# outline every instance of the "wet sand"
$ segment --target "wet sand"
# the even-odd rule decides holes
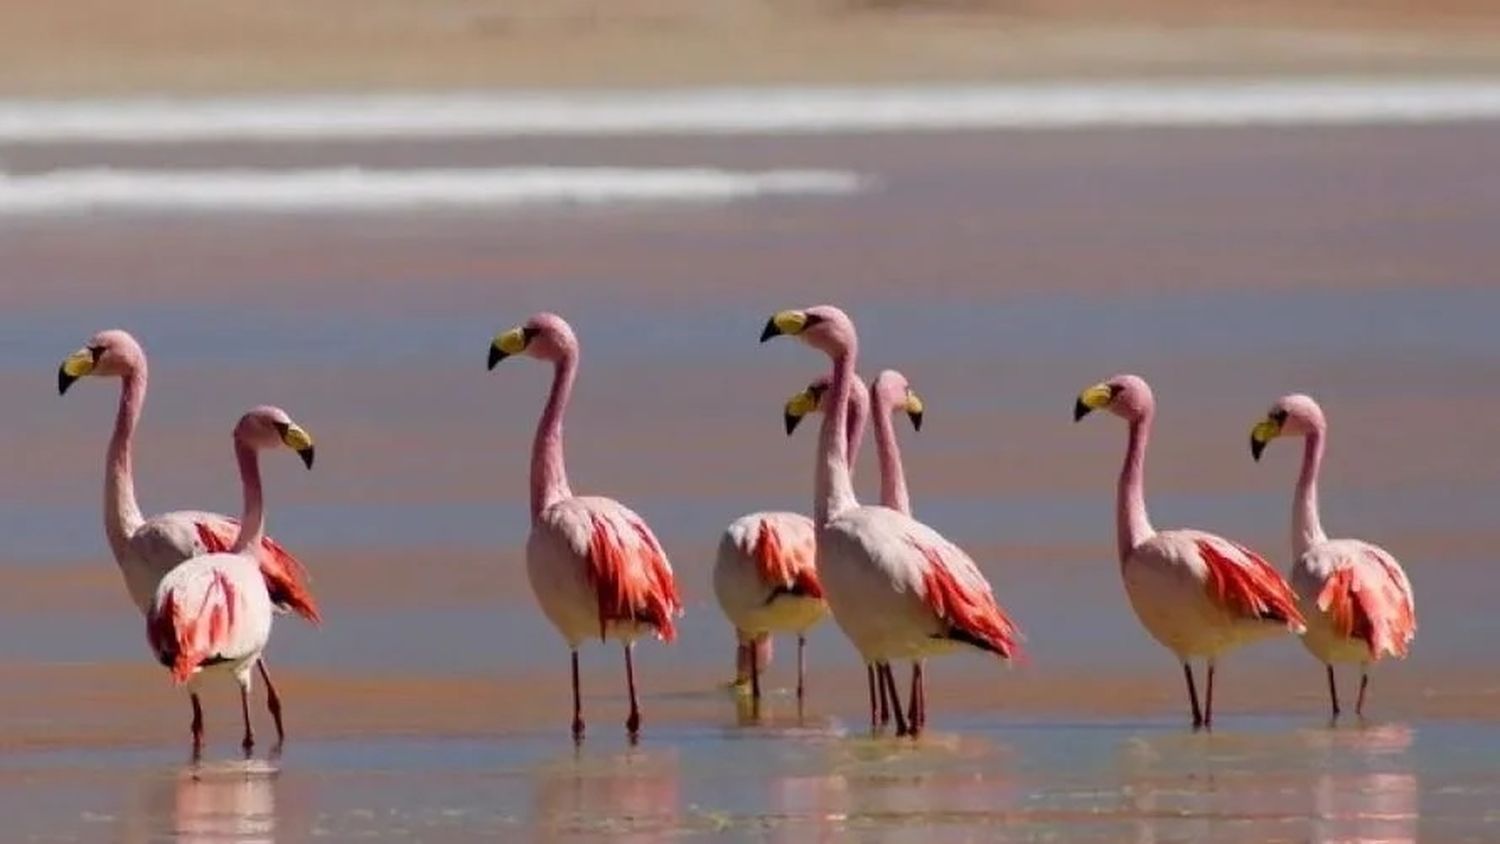
[[[877,188],[854,196],[683,206],[276,217],[150,214],[0,220],[0,390],[11,397],[0,433],[0,783],[0,807],[18,840],[305,840],[319,836],[455,840],[516,831],[561,837],[729,835],[740,840],[1383,840],[1482,840],[1497,784],[1488,764],[1500,742],[1490,582],[1499,483],[1486,458],[1495,440],[1500,347],[1491,322],[1500,305],[1500,174],[1486,165],[1500,128],[1481,124],[1397,128],[914,134],[867,137],[503,141],[0,149],[9,167],[206,163],[676,163],[847,168],[876,178]],[[903,438],[918,514],[970,549],[1031,638],[1031,662],[1010,671],[973,656],[932,668],[933,735],[915,747],[865,737],[861,673],[837,631],[826,625],[811,640],[814,688],[800,720],[785,689],[791,651],[782,647],[766,723],[747,721],[722,689],[732,650],[707,580],[717,530],[743,511],[806,506],[813,435],[783,436],[779,403],[821,368],[806,348],[754,342],[768,312],[823,301],[844,303],[862,327],[864,372],[899,365],[928,402],[928,426]],[[1275,396],[1296,388],[1322,397],[1334,428],[1324,493],[1328,526],[1381,542],[1408,564],[1424,622],[1411,660],[1376,673],[1370,722],[1327,729],[1320,668],[1289,639],[1238,652],[1221,667],[1217,733],[1188,735],[1177,667],[1134,625],[1112,559],[1112,486],[1125,435],[1111,420],[1068,421],[1076,390],[1121,369],[1151,376],[1162,408],[1148,473],[1155,522],[1211,528],[1255,545],[1283,566],[1296,448],[1276,444],[1259,466],[1246,454],[1245,433]],[[115,386],[88,382],[55,396],[56,363],[97,328],[131,328],[152,353],[152,391],[138,446],[143,507],[238,507],[226,433],[239,411],[263,400],[285,405],[319,436],[318,471],[269,459],[270,528],[312,568],[328,624],[279,621],[270,658],[282,681],[294,740],[279,761],[237,766],[232,693],[210,695],[210,767],[195,780],[183,766],[187,705],[152,664],[104,547],[96,502]],[[640,648],[647,723],[642,748],[624,749],[622,671],[614,648],[585,654],[591,739],[576,757],[565,737],[566,652],[530,602],[522,573],[527,448],[548,373],[524,361],[485,374],[481,357],[491,335],[545,306],[567,314],[581,334],[585,361],[567,433],[575,489],[614,495],[644,513],[671,552],[689,606],[678,644]],[[865,455],[860,490],[873,496],[873,461]]]

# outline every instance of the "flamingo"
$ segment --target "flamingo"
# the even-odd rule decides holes
[[[264,537],[264,507],[257,451],[283,446],[296,451],[309,470],[314,464],[314,448],[311,436],[278,407],[261,406],[248,411],[234,428],[233,443],[242,481],[244,505],[236,537],[227,551],[198,555],[172,569],[160,580],[146,616],[148,641],[159,662],[170,670],[174,683],[188,686],[193,713],[191,728],[195,758],[201,752],[203,741],[203,716],[198,691],[203,672],[231,673],[239,685],[244,729],[242,748],[248,754],[255,744],[248,703],[252,672],[269,640],[273,617],[273,601],[261,569],[260,555],[256,552]],[[283,734],[277,709],[278,745]]]
[[[760,671],[772,661],[772,633],[789,632],[797,636],[797,700],[805,697],[805,632],[822,620],[827,610],[815,565],[814,524],[806,515],[781,511],[762,511],[737,518],[723,531],[716,555],[713,577],[714,591],[720,607],[737,632],[736,687],[749,686],[753,703],[761,699]],[[802,416],[814,410],[827,381],[815,382],[786,402],[784,417],[787,436],[791,436]],[[852,452],[856,454],[868,409],[861,394],[861,401],[851,403],[846,422]]]
[[[770,317],[761,335],[762,342],[781,335],[794,336],[832,359],[832,379],[824,404],[814,498],[818,568],[834,620],[869,664],[901,659],[916,660],[966,645],[1008,660],[1020,655],[1020,631],[997,603],[988,582],[968,555],[933,529],[903,513],[885,506],[859,505],[850,478],[845,426],[841,424],[851,399],[858,343],[855,325],[840,308],[824,305],[801,310],[783,310]],[[926,723],[925,699],[916,697],[909,720],[895,707],[897,735],[916,735]],[[881,679],[893,701],[899,699],[889,670]]]
[[[1305,438],[1301,470],[1295,489],[1292,517],[1292,551],[1294,558],[1290,581],[1308,625],[1302,644],[1325,665],[1333,717],[1340,714],[1334,662],[1359,663],[1362,671],[1355,713],[1362,716],[1369,679],[1369,666],[1386,655],[1404,659],[1417,629],[1412,587],[1402,566],[1387,550],[1358,539],[1329,539],[1321,526],[1317,488],[1327,432],[1326,416],[1310,396],[1294,394],[1281,397],[1252,429],[1250,449],[1257,462],[1267,444],[1278,436],[1297,435]]]
[[[648,632],[669,643],[675,638],[674,617],[682,613],[672,568],[657,538],[640,516],[611,498],[573,495],[568,482],[563,454],[563,418],[578,368],[579,346],[571,327],[558,315],[543,312],[493,338],[488,357],[488,369],[508,357],[521,354],[554,364],[554,376],[548,400],[538,424],[532,451],[530,490],[531,529],[526,550],[528,578],[542,611],[566,640],[571,652],[574,740],[581,740],[584,733],[579,682],[578,647],[586,638],[617,639],[623,645],[630,709],[625,726],[632,739],[638,736],[641,719],[633,666],[634,639]]]
[[[920,431],[924,409],[922,401],[911,389],[905,376],[895,370],[884,370],[870,385],[868,399],[862,389],[851,390],[851,408],[863,409],[867,404],[875,410],[876,440],[881,480],[881,504],[909,516],[911,509],[900,453],[891,417],[898,410],[906,412],[915,430]],[[787,403],[786,417],[789,430],[805,414],[819,409],[831,378],[825,374]],[[886,724],[890,721],[884,678],[890,670],[888,663],[866,668],[872,706],[872,726]],[[912,700],[921,695],[925,687],[920,662],[914,661],[912,675]],[[851,455],[858,455],[857,438],[850,435]],[[863,382],[856,379],[856,385],[862,387]]]
[[[106,537],[132,600],[143,614],[150,609],[160,580],[182,562],[204,554],[228,551],[239,532],[239,524],[230,516],[200,511],[175,511],[144,519],[137,503],[133,474],[133,435],[143,409],[147,390],[148,370],[145,352],[134,337],[124,330],[106,330],[93,335],[85,345],[65,358],[57,374],[59,394],[66,394],[73,383],[86,376],[120,378],[122,386],[114,430],[106,454],[104,521]],[[268,535],[261,540],[257,555],[266,587],[278,612],[293,611],[316,625],[322,620],[303,565]],[[258,668],[267,690],[267,705],[280,731],[282,726],[280,698],[262,656]]]
[[[1214,681],[1217,658],[1233,648],[1286,631],[1301,634],[1306,628],[1290,587],[1262,556],[1243,545],[1203,531],[1187,529],[1156,532],[1148,517],[1144,499],[1144,458],[1156,406],[1152,392],[1144,379],[1127,373],[1083,390],[1075,402],[1074,422],[1102,407],[1129,422],[1129,441],[1117,493],[1117,547],[1126,593],[1139,620],[1153,638],[1174,653],[1183,666],[1195,729],[1212,727]],[[1190,660],[1201,657],[1207,664],[1206,704],[1201,710]]]

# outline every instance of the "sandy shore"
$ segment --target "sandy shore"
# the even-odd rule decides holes
[[[0,35],[0,95],[90,95],[397,88],[693,85],[697,84],[880,83],[934,80],[1189,74],[1487,72],[1500,69],[1500,6],[1478,0],[1438,0],[1421,4],[1383,0],[1358,4],[1272,0],[1253,4],[1180,0],[1049,0],[1020,4],[981,0],[656,0],[626,4],[589,0],[473,2],[469,0],[327,0],[314,4],[283,0],[252,4],[157,0],[122,5],[104,0],[60,0],[54,3],[10,3]]]

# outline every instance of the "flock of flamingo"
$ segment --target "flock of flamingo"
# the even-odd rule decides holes
[[[977,649],[1007,661],[1020,657],[1022,636],[974,560],[936,530],[913,518],[892,416],[903,411],[919,430],[924,406],[902,374],[885,370],[866,389],[856,372],[858,345],[854,323],[841,309],[827,305],[775,313],[760,338],[793,337],[829,357],[832,370],[786,402],[787,434],[810,413],[821,412],[812,513],[760,512],[735,519],[722,534],[712,575],[716,598],[737,634],[737,682],[757,702],[775,633],[797,636],[797,698],[805,694],[803,646],[807,632],[830,614],[866,665],[872,730],[895,724],[896,735],[918,735],[927,722],[923,659],[959,648]],[[1328,426],[1318,405],[1306,395],[1285,395],[1253,428],[1249,445],[1256,460],[1275,437],[1303,436],[1306,447],[1293,501],[1291,579],[1242,544],[1196,529],[1156,531],[1146,512],[1143,472],[1155,405],[1149,385],[1137,375],[1120,375],[1086,389],[1076,399],[1074,420],[1104,409],[1128,422],[1128,446],[1117,489],[1117,550],[1126,593],[1140,622],[1183,666],[1194,728],[1211,727],[1217,659],[1237,646],[1284,632],[1295,633],[1326,669],[1333,716],[1341,712],[1333,665],[1356,662],[1362,670],[1356,712],[1363,711],[1370,665],[1385,656],[1405,657],[1416,628],[1411,584],[1399,563],[1384,549],[1357,539],[1328,539],[1320,523],[1317,484]],[[101,331],[63,361],[57,377],[60,394],[83,376],[120,378],[121,396],[105,463],[105,534],[131,597],[145,617],[148,642],[158,660],[191,695],[193,752],[201,752],[204,732],[198,685],[207,674],[232,676],[239,686],[245,752],[255,745],[249,702],[253,671],[260,673],[279,744],[285,737],[281,701],[264,660],[274,613],[291,611],[316,624],[320,616],[302,564],[266,534],[258,452],[287,447],[313,468],[313,437],[284,411],[267,405],[250,409],[233,428],[233,448],[243,484],[243,510],[239,518],[193,510],[143,517],[134,491],[132,442],[147,390],[147,361],[141,346],[124,330]],[[574,738],[584,735],[577,648],[594,637],[623,643],[632,738],[642,720],[633,666],[633,642],[645,634],[672,641],[682,606],[666,552],[644,520],[617,500],[573,494],[564,464],[563,421],[578,367],[580,345],[566,320],[543,312],[492,339],[487,367],[519,355],[551,363],[555,374],[532,446],[527,571],[537,602],[570,647]],[[850,469],[868,418],[874,424],[881,476],[879,505],[861,504],[854,495]],[[905,709],[892,667],[894,660],[913,664]],[[1201,706],[1192,661],[1206,662],[1206,689]]]

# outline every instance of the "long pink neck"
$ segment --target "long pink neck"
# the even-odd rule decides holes
[[[558,501],[572,497],[564,462],[563,435],[563,420],[577,370],[577,352],[568,352],[556,362],[553,381],[549,397],[537,427],[532,452],[530,487],[531,516],[534,524],[545,509]]]
[[[259,546],[264,536],[264,526],[265,518],[262,486],[257,453],[248,445],[236,438],[235,453],[242,481],[243,503],[239,532],[231,548],[231,553],[244,553],[247,549]]]
[[[104,492],[104,516],[106,535],[116,559],[123,559],[128,549],[128,540],[144,523],[136,498],[133,477],[133,435],[143,408],[147,386],[147,370],[143,362],[122,379],[121,395],[114,428],[107,450]]]
[[[911,508],[900,450],[892,419],[895,407],[882,397],[879,390],[872,386],[871,400],[875,431],[875,436],[881,476],[881,504],[904,514],[911,515]]]
[[[1147,513],[1144,497],[1144,461],[1152,423],[1152,412],[1148,410],[1140,416],[1130,421],[1126,456],[1119,479],[1117,494],[1117,544],[1120,559],[1122,563],[1133,549],[1156,534]]]
[[[831,412],[824,412],[820,431],[819,446],[820,453],[815,475],[815,492],[814,511],[816,524],[823,525],[833,516],[859,505],[853,491],[849,465],[848,418],[854,375],[856,350],[852,342],[833,359],[833,372],[829,390]]]
[[[1313,545],[1327,540],[1320,519],[1317,486],[1324,450],[1324,431],[1315,430],[1306,436],[1302,465],[1295,491],[1292,519],[1292,542],[1294,555],[1299,557]]]
[[[858,388],[859,382],[856,378],[851,385],[849,407],[846,419],[847,460],[852,484],[852,476],[856,470],[865,429],[869,409],[865,391]]]

